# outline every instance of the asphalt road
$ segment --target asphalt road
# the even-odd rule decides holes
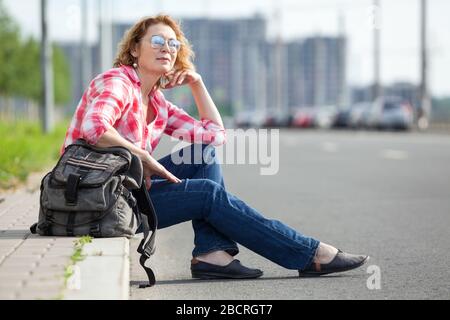
[[[189,222],[159,231],[157,252],[152,261],[158,282],[156,288],[138,289],[138,283],[146,279],[134,251],[139,239],[132,240],[131,299],[370,299],[450,299],[450,233],[450,135],[406,133],[291,131],[282,131],[280,135],[279,170],[277,175],[265,176],[260,174],[261,165],[223,165],[225,183],[228,190],[268,217],[279,220],[302,232],[349,252],[371,255],[369,263],[362,268],[345,273],[317,278],[297,278],[297,271],[285,269],[242,247],[238,258],[246,265],[264,270],[264,275],[261,279],[240,281],[204,281],[191,279],[189,267],[193,242],[193,231]],[[165,141],[155,155],[159,157],[167,153],[173,145]]]

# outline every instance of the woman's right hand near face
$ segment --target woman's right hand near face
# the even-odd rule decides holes
[[[151,185],[151,176],[156,175],[166,179],[173,183],[181,183],[181,180],[168,171],[168,170],[149,154],[147,152],[141,156],[142,165],[143,165],[144,176],[148,189]]]

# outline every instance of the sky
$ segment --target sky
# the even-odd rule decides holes
[[[336,35],[343,29],[349,38],[348,76],[350,85],[365,85],[371,83],[373,76],[372,34],[374,26],[381,30],[381,76],[383,84],[389,84],[399,81],[418,83],[420,79],[419,32],[420,0],[380,0],[381,5],[379,9],[374,9],[371,0],[204,0],[101,0],[111,4],[111,13],[113,21],[134,22],[143,16],[164,12],[179,18],[186,17],[233,18],[251,16],[258,13],[268,18],[268,33],[271,38],[280,30],[283,39],[288,40],[315,35]],[[450,20],[448,16],[450,9],[450,0],[428,0],[430,69],[430,89],[433,94],[439,96],[450,95],[450,82],[447,78],[450,73]],[[50,34],[53,40],[80,40],[81,11],[80,6],[82,0],[49,0],[49,12]],[[7,9],[20,25],[24,35],[33,35],[39,38],[40,0],[3,0]],[[89,38],[93,43],[97,38],[98,4],[99,0],[88,0],[88,14]],[[277,10],[281,19],[275,20]]]

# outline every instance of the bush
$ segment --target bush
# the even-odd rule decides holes
[[[56,162],[59,157],[59,151],[64,139],[66,130],[68,126],[68,122],[61,123],[56,126],[53,133],[46,135],[42,132],[39,123],[21,122],[12,123],[0,122],[0,188],[5,189],[12,188],[25,181],[30,173],[40,171],[50,166]]]
[[[16,22],[11,18],[0,0],[0,66],[0,95],[27,98],[37,102],[42,100],[42,84],[40,54],[40,43],[33,38],[21,39],[20,30]],[[71,85],[70,68],[62,50],[53,44],[53,63],[54,97],[56,105],[61,105],[70,101],[70,89]]]

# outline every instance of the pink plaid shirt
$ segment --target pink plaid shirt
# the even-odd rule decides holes
[[[190,116],[182,109],[165,100],[164,96],[160,90],[152,91],[149,97],[149,108],[153,108],[155,118],[152,123],[147,124],[141,105],[140,81],[134,69],[128,66],[123,66],[110,70],[96,77],[84,94],[76,110],[67,132],[61,151],[77,139],[82,138],[91,144],[95,145],[106,130],[111,126],[115,128],[121,136],[140,148],[147,151],[151,154],[158,144],[163,133],[187,142],[212,144],[218,146],[225,143],[226,136],[224,128],[210,120],[203,119],[197,120]]]

